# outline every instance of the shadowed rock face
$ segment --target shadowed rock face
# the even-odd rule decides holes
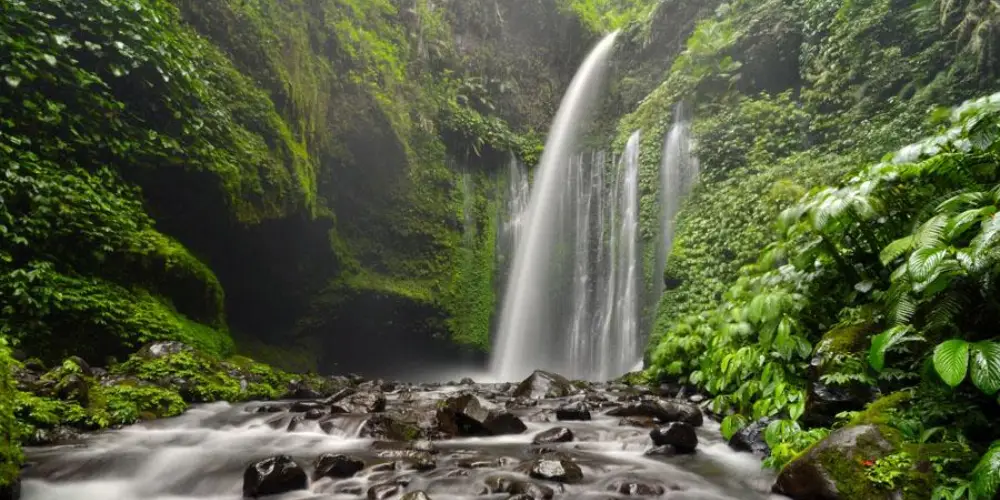
[[[652,398],[647,388],[607,384],[579,384],[569,396],[526,400],[533,405],[512,404],[516,387],[510,384],[417,385],[339,377],[344,388],[304,399],[231,405],[217,403],[194,408],[179,418],[145,423],[126,430],[83,436],[83,447],[40,448],[29,450],[32,468],[25,470],[25,497],[94,500],[93,491],[101,491],[102,498],[132,498],[132,491],[144,491],[149,499],[180,498],[198,500],[229,496],[243,477],[247,497],[292,491],[288,496],[413,499],[457,498],[540,499],[566,500],[673,494],[686,499],[767,500],[773,479],[750,454],[733,454],[720,461],[717,455],[727,449],[714,424],[697,429],[681,422],[662,424],[649,417],[647,424],[660,427],[654,440],[645,424],[643,417],[613,417],[608,411]],[[591,420],[557,420],[557,410],[584,401],[590,405]],[[694,447],[714,450],[710,453],[682,454]],[[668,437],[671,444],[655,446]]]

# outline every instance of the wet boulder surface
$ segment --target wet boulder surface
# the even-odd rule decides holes
[[[56,498],[90,500],[96,490],[105,498],[132,498],[137,490],[150,499],[273,498],[280,500],[375,499],[481,499],[485,500],[658,498],[770,500],[774,478],[753,455],[730,450],[718,431],[718,424],[705,418],[695,404],[660,396],[648,387],[608,383],[571,382],[555,374],[537,372],[518,384],[486,384],[463,380],[459,383],[418,385],[348,378],[344,389],[323,395],[294,386],[298,398],[237,404],[215,403],[196,406],[178,418],[142,423],[122,430],[81,436],[76,447],[40,447],[28,450],[32,466],[24,471],[23,498]]]

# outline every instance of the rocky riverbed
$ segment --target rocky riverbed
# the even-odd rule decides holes
[[[572,383],[554,374],[538,372],[519,384],[478,384],[466,379],[462,383],[415,385],[366,380],[332,394],[303,394],[304,399],[240,404],[216,403],[194,407],[182,416],[86,436],[75,442],[27,450],[31,466],[25,470],[23,498],[30,500],[175,500],[269,497],[289,500],[324,499],[600,499],[638,497],[700,500],[781,498],[769,493],[775,477],[761,468],[758,456],[734,451],[722,440],[717,423],[706,417],[692,400],[638,385]]]

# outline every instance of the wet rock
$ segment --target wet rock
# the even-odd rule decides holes
[[[845,386],[837,386],[825,384],[819,381],[817,375],[817,379],[810,382],[802,421],[810,427],[829,427],[835,422],[837,413],[859,410],[875,398],[876,394],[868,384],[856,383]]]
[[[437,412],[437,417],[439,429],[446,434],[461,436],[479,436],[517,434],[524,432],[527,428],[520,419],[508,412],[502,412],[492,408],[483,400],[473,394],[466,394],[460,396],[449,398]]]
[[[538,407],[538,401],[530,398],[519,397],[507,401],[505,405],[507,409],[520,409]]]
[[[463,385],[475,385],[475,381],[471,378],[468,377],[461,379],[460,384]]]
[[[79,367],[81,372],[84,376],[89,377],[94,376],[94,373],[92,369],[91,365],[81,358],[77,356],[70,356],[64,361],[70,362],[74,364]]]
[[[572,441],[574,439],[574,435],[570,429],[563,427],[557,427],[542,432],[536,435],[533,440],[533,444],[540,444],[563,443]]]
[[[655,446],[645,451],[643,455],[647,456],[672,457],[679,454],[677,448],[671,445],[664,445],[662,446]]]
[[[325,406],[330,406],[356,393],[357,390],[348,386],[337,391],[333,394],[326,398],[321,400],[321,403]]]
[[[393,441],[377,441],[372,444],[372,449],[377,451],[392,450],[410,450],[434,454],[440,453],[440,450],[434,445],[432,441],[426,440],[420,440],[411,442]]]
[[[314,409],[306,412],[304,416],[305,420],[318,420],[327,414],[325,411],[320,409]]]
[[[383,450],[376,453],[380,458],[394,460],[401,462],[397,468],[402,469],[410,469],[420,471],[428,471],[437,468],[437,463],[429,453],[415,450]]]
[[[560,421],[587,421],[591,420],[591,414],[588,405],[583,402],[576,402],[574,403],[569,403],[561,406],[556,409],[556,418]]]
[[[344,455],[325,454],[316,459],[314,466],[314,471],[313,478],[318,479],[323,477],[327,477],[337,479],[350,478],[365,468],[365,464],[362,460]]]
[[[617,479],[607,486],[607,490],[621,495],[630,496],[658,496],[662,495],[666,492],[666,488],[662,485],[650,484],[631,479]]]
[[[307,488],[308,480],[304,470],[288,456],[283,455],[266,459],[252,464],[245,470],[243,482],[243,496],[253,498],[270,495],[275,495]]]
[[[694,394],[688,397],[688,401],[695,404],[699,404],[705,401],[706,399],[705,395],[699,394]]]
[[[140,349],[137,354],[140,357],[147,359],[158,359],[185,352],[194,352],[193,348],[180,342],[172,341],[164,341],[162,342],[155,342],[148,344]]]
[[[338,408],[342,409],[344,413],[360,414],[375,413],[385,411],[386,405],[386,399],[384,394],[380,391],[370,391],[368,392],[360,392],[349,396],[334,404],[332,408]],[[336,409],[333,412],[341,412]]]
[[[770,449],[765,440],[765,432],[768,426],[773,421],[770,417],[765,417],[750,424],[739,431],[732,436],[728,443],[733,450],[753,453],[759,457],[764,458],[770,455]]]
[[[691,425],[681,422],[672,422],[650,432],[650,436],[656,446],[672,445],[679,453],[693,453],[697,446],[698,442],[695,430]]]
[[[618,426],[630,426],[644,428],[654,428],[657,424],[655,419],[651,417],[634,416],[632,417],[625,417],[618,421]]]
[[[395,441],[412,441],[424,437],[425,433],[417,423],[412,419],[400,414],[380,414],[371,416],[363,423],[359,433],[360,437],[365,438],[372,438]]]
[[[568,379],[557,374],[540,370],[536,370],[527,378],[518,385],[513,394],[514,397],[522,397],[531,399],[556,398],[566,397],[574,393],[575,389]]]
[[[90,388],[85,378],[81,375],[73,373],[66,376],[56,384],[55,391],[59,398],[68,401],[75,401],[84,407],[89,406],[89,396]]]
[[[368,489],[366,496],[368,500],[382,500],[391,498],[397,495],[403,491],[403,487],[397,483],[381,483],[383,484],[378,484]]]
[[[314,388],[306,381],[294,381],[289,383],[287,391],[283,396],[283,399],[291,399],[304,400],[308,399],[315,400],[321,398],[322,396],[319,391]]]
[[[286,428],[287,432],[293,432],[298,429],[302,427],[302,425],[305,421],[304,417],[300,415],[296,415],[290,419]]]
[[[522,495],[532,499],[537,499],[548,500],[553,498],[555,493],[553,489],[546,486],[508,476],[490,476],[484,481],[490,493],[506,493],[515,496]]]
[[[414,491],[416,492],[411,492],[404,495],[400,500],[432,500],[425,492],[421,491]]]
[[[289,411],[297,413],[305,413],[311,410],[325,410],[326,406],[319,402],[315,401],[297,401],[290,406]]]
[[[836,431],[791,462],[782,470],[773,488],[774,492],[788,496],[795,500],[844,500],[856,498],[891,498],[893,493],[882,490],[878,490],[866,478],[865,460],[875,461],[894,452],[895,448],[885,436],[880,428],[874,424],[844,428]]]
[[[554,412],[550,410],[543,410],[532,413],[526,417],[527,421],[531,422],[540,423],[548,423],[552,422],[556,420]]]
[[[529,476],[535,479],[565,483],[577,483],[583,481],[583,473],[580,467],[571,461],[544,458],[536,460],[527,465],[526,469]]]
[[[651,417],[662,423],[681,422],[697,427],[703,424],[703,415],[700,409],[696,406],[676,401],[654,399],[630,402],[621,407],[609,411],[607,415],[623,417]]]

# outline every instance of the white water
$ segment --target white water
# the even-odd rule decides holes
[[[568,350],[552,340],[564,337],[559,330],[558,311],[550,311],[552,294],[557,292],[559,266],[552,263],[558,255],[568,251],[558,239],[564,198],[561,194],[566,192],[569,166],[576,149],[576,141],[598,96],[617,32],[603,39],[585,60],[564,97],[554,122],[537,172],[528,207],[522,240],[517,246],[511,275],[506,288],[491,369],[500,379],[517,380],[539,367],[570,373],[566,368],[579,369],[556,361],[556,354]]]
[[[530,187],[529,178],[526,167],[513,156],[510,161],[502,187],[499,219],[497,241],[498,275],[501,290],[505,288],[507,277],[511,269],[515,250],[520,242],[530,195]]]
[[[240,500],[243,470],[254,461],[278,454],[289,455],[311,473],[313,459],[324,453],[342,453],[362,459],[369,466],[353,478],[335,480],[327,478],[309,481],[308,489],[271,497],[277,500],[335,500],[364,498],[364,492],[375,484],[403,481],[407,491],[425,490],[434,500],[503,499],[509,495],[482,495],[485,478],[498,474],[528,479],[516,471],[517,465],[539,457],[529,443],[536,433],[558,426],[569,427],[576,436],[574,442],[549,446],[572,456],[583,470],[587,481],[578,485],[547,485],[556,489],[555,499],[608,498],[607,485],[613,480],[627,478],[677,488],[660,498],[712,500],[777,500],[781,498],[768,493],[774,474],[761,468],[759,460],[748,453],[733,452],[722,439],[716,423],[708,421],[698,431],[699,444],[695,455],[650,458],[642,453],[651,446],[648,429],[619,425],[618,418],[595,412],[592,422],[541,422],[531,417],[566,401],[542,401],[538,407],[515,410],[529,427],[524,434],[481,438],[457,438],[435,442],[437,468],[421,473],[403,468],[379,468],[376,464],[392,462],[372,447],[373,440],[358,437],[361,426],[371,415],[343,415],[318,421],[302,420],[301,413],[253,413],[262,403],[235,405],[219,403],[196,407],[183,416],[89,436],[79,445],[28,449],[28,459],[34,465],[25,471],[23,500]],[[387,394],[390,411],[426,411],[432,415],[441,398],[470,386],[415,389]],[[472,459],[488,466],[472,469],[460,462]],[[492,393],[498,386],[472,389]],[[299,423],[291,430],[285,429],[294,418]],[[614,400],[622,394],[604,393]],[[502,405],[506,397],[495,402]]]
[[[664,290],[663,274],[665,270],[667,259],[672,247],[675,228],[675,219],[684,198],[698,180],[699,165],[691,150],[691,126],[682,104],[678,105],[674,114],[674,122],[665,140],[660,173],[661,186],[659,195],[660,211],[660,233],[656,251],[657,255],[656,269],[654,273],[654,300],[659,300]]]

